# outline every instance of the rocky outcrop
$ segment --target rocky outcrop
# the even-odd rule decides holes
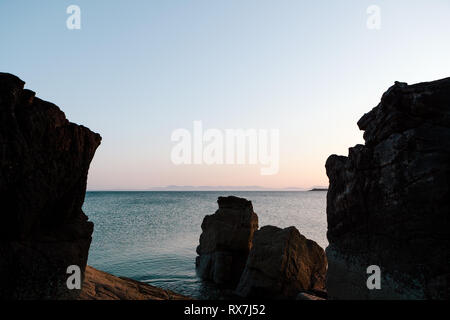
[[[55,105],[37,98],[34,92],[24,89],[24,82],[10,74],[0,73],[0,199],[2,218],[0,226],[0,299],[69,299],[78,297],[79,290],[68,290],[66,285],[68,265],[78,265],[84,274],[93,227],[82,211],[89,165],[101,140],[100,136],[86,128],[69,122],[62,111]]]
[[[325,164],[330,183],[327,199],[328,237],[330,245],[326,250],[329,264],[327,280],[328,296],[338,299],[448,299],[450,286],[450,230],[449,220],[450,206],[450,78],[437,81],[410,85],[398,82],[384,94],[379,105],[359,120],[358,125],[364,132],[365,144],[350,148],[348,157],[331,155]],[[381,289],[369,290],[366,284],[368,278],[367,269],[370,265],[378,265],[381,271]]]
[[[191,300],[191,298],[177,294],[169,290],[162,289],[124,277],[117,277],[102,271],[97,270],[93,267],[87,266],[82,291],[78,298],[80,300]]]
[[[222,284],[233,285],[238,281],[246,262],[250,250],[252,246],[252,240],[254,232],[258,229],[258,217],[253,211],[252,203],[245,199],[232,196],[228,197],[219,197],[218,201],[219,209],[212,215],[207,215],[204,219],[201,227],[203,232],[200,237],[200,243],[197,249],[198,256],[196,260],[196,268],[199,276],[204,279],[210,280],[218,284]]]
[[[306,238],[294,227],[282,229],[272,226],[265,226],[255,233],[252,246],[245,269],[236,290],[239,296],[247,298],[270,298],[275,299],[290,298],[295,299],[301,291],[325,291],[325,277],[327,264],[324,250],[315,242]]]

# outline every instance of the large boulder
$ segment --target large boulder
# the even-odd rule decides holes
[[[245,269],[236,290],[237,295],[247,298],[269,298],[273,299],[296,298],[300,292],[309,291],[323,292],[325,288],[325,277],[327,264],[324,250],[315,242],[306,238],[294,227],[290,227],[283,229],[273,226],[265,226],[255,233],[252,246]]]
[[[326,251],[328,259],[327,289],[329,297],[339,299],[448,299],[450,287],[450,227],[449,223],[450,203],[450,78],[437,81],[410,85],[398,82],[384,94],[379,105],[359,120],[358,125],[364,132],[365,144],[350,148],[348,157],[331,155],[325,164],[330,183],[327,199],[328,239],[330,244]],[[369,290],[366,283],[369,276],[367,268],[372,265],[378,266],[381,271],[381,288]]]
[[[71,265],[79,266],[83,277],[87,260],[93,226],[82,211],[89,165],[101,140],[100,136],[86,128],[69,122],[62,111],[56,105],[36,98],[34,92],[24,89],[24,82],[10,74],[0,73],[0,198],[2,223],[0,225],[0,299],[69,299],[78,297],[79,290],[68,290],[66,283],[68,277],[67,268]]]
[[[258,228],[258,218],[253,209],[251,201],[233,196],[227,197],[219,197],[218,200],[219,209],[212,215],[206,215],[201,226],[203,232],[200,237],[200,243],[197,249],[198,256],[196,260],[196,266],[198,275],[205,280],[210,280],[218,284],[223,284],[232,285],[237,283],[243,270],[252,245],[253,234]]]

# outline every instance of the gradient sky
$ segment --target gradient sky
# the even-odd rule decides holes
[[[89,189],[145,189],[152,186],[177,185],[258,185],[268,187],[304,187],[328,185],[324,164],[328,156],[334,153],[347,155],[348,147],[364,142],[356,124],[357,120],[377,104],[383,92],[396,81],[412,83],[433,80],[450,76],[450,0],[347,1],[253,0],[166,0],[162,1],[86,0],[58,1],[0,0],[0,71],[13,73],[26,82],[26,87],[36,92],[38,97],[58,104],[72,122],[82,124],[101,134],[103,141],[92,163],[89,176]],[[174,129],[183,128],[192,129],[193,120],[201,120],[205,128],[243,128],[280,129],[280,172],[274,176],[261,176],[258,165],[194,165],[174,166],[169,157],[174,143],[169,140]],[[66,25],[66,9],[71,3],[81,7],[81,30],[67,30]],[[369,30],[366,26],[368,6],[373,4],[381,7],[381,30]]]

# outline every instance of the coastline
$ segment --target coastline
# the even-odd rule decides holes
[[[276,214],[274,224],[266,223],[261,227],[251,201],[235,196],[218,197],[219,209],[203,217],[203,223],[198,218],[200,201],[194,201],[177,213],[183,224],[177,231],[183,244],[191,234],[198,240],[198,226],[201,225],[200,244],[197,248],[196,266],[202,279],[221,285],[230,285],[241,298],[288,299],[308,298],[309,292],[316,292],[331,300],[376,300],[421,299],[444,300],[449,298],[448,282],[449,241],[448,236],[449,179],[450,77],[436,81],[411,85],[397,82],[383,94],[380,104],[358,120],[358,127],[364,131],[365,143],[350,148],[348,156],[331,155],[324,164],[331,184],[326,194],[319,192],[314,196],[326,197],[326,217],[328,246],[325,251],[314,241],[301,234],[294,226],[279,228],[280,216]],[[191,298],[128,278],[118,277],[87,266],[94,226],[84,211],[89,166],[102,139],[100,135],[69,121],[58,106],[35,97],[35,93],[24,88],[24,82],[13,75],[0,73],[0,114],[4,124],[0,133],[0,140],[7,141],[2,161],[0,185],[6,220],[2,223],[0,298],[7,300],[186,300]],[[123,238],[128,246],[132,234],[146,234],[167,215],[150,215],[156,210],[145,210],[147,220],[130,220]],[[149,247],[149,242],[163,247],[162,241],[144,242],[134,238],[133,246]],[[111,229],[110,243],[121,243],[116,230]],[[268,216],[268,204],[277,207],[272,212],[278,212],[277,201],[270,201],[261,212]],[[157,204],[166,209],[177,205],[164,199]],[[105,210],[105,218],[112,221],[111,210]],[[131,232],[130,226],[143,228]],[[312,226],[301,224],[305,230]],[[101,200],[99,207],[105,208]]]

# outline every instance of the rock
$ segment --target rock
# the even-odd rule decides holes
[[[72,299],[79,295],[79,290],[68,290],[66,284],[67,277],[66,270],[69,265],[78,265],[84,274],[93,227],[82,211],[89,165],[101,140],[100,136],[86,128],[69,122],[62,111],[56,105],[36,98],[34,92],[24,89],[24,82],[10,74],[0,73],[0,201],[2,208],[2,222],[0,226],[0,299]]]
[[[200,243],[197,249],[198,256],[196,260],[196,267],[198,275],[205,280],[210,280],[218,284],[223,284],[232,285],[237,283],[244,268],[248,254],[252,246],[253,233],[258,229],[258,217],[253,211],[252,203],[245,199],[232,196],[227,197],[219,197],[218,200],[219,209],[212,215],[206,215],[201,226],[203,231],[200,237]]]
[[[309,293],[303,292],[302,292],[297,295],[296,300],[307,300],[311,301],[312,300],[316,301],[323,300],[327,300],[323,298]]]
[[[239,296],[247,298],[267,298],[280,299],[287,298],[294,299],[302,291],[325,290],[325,277],[327,264],[324,250],[315,242],[306,238],[294,227],[282,229],[272,226],[266,226],[254,233],[253,246],[250,252],[245,269],[237,287],[236,292]]]
[[[364,132],[365,144],[350,148],[348,157],[331,155],[326,162],[326,168],[330,183],[327,199],[327,213],[329,246],[326,251],[328,259],[327,289],[329,297],[336,299],[449,299],[450,227],[449,223],[450,203],[450,78],[437,81],[412,85],[397,83],[384,94],[379,105],[359,120],[358,125]],[[366,284],[368,279],[367,268],[375,264],[381,268],[381,289],[369,290]]]
[[[177,294],[169,290],[165,290],[131,279],[123,277],[117,277],[102,271],[97,270],[91,266],[87,266],[82,290],[77,300],[192,300],[189,297]]]

